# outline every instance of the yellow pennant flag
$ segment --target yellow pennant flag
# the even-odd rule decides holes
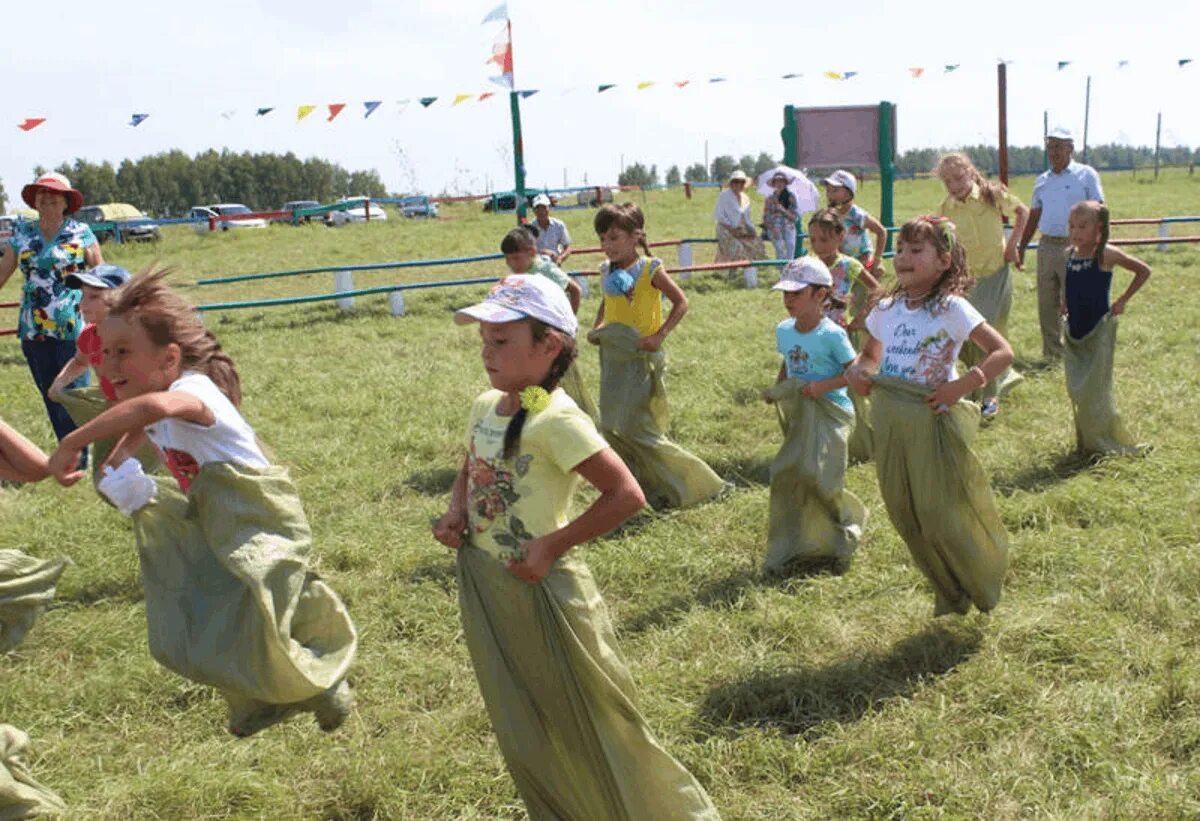
[[[654,85],[654,81],[645,81],[641,82],[636,85],[637,90],[642,90],[646,88],[650,87]]]
[[[299,105],[297,111],[297,121],[301,121],[311,114],[315,110],[317,106],[313,105]]]
[[[840,80],[844,78],[841,73],[834,71],[824,71],[823,76],[829,79],[836,80]]]
[[[472,98],[475,94],[459,94],[455,96],[455,97],[451,105],[454,106],[458,105],[460,103]]]

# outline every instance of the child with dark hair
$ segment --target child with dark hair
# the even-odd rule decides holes
[[[1077,450],[1088,455],[1139,453],[1144,449],[1127,430],[1117,410],[1113,390],[1113,364],[1118,316],[1124,313],[1128,301],[1146,282],[1152,272],[1149,265],[1109,244],[1109,209],[1098,201],[1084,201],[1075,205],[1069,213],[1069,238],[1072,244],[1067,254],[1065,296],[1061,309],[1067,319],[1064,340],[1064,365],[1067,388],[1074,415]],[[1133,274],[1133,280],[1119,298],[1109,304],[1113,267],[1122,267]]]
[[[865,209],[854,202],[857,190],[857,179],[850,171],[838,169],[822,181],[826,189],[827,205],[842,218],[845,228],[841,249],[846,254],[860,261],[865,269],[876,275],[882,275],[881,261],[886,245],[886,231],[883,225]],[[868,236],[868,232],[874,236],[875,242]]]
[[[600,402],[601,428],[606,438],[630,468],[653,508],[686,507],[711,499],[723,491],[724,483],[708,465],[667,438],[669,424],[664,379],[665,355],[661,348],[668,334],[678,325],[688,309],[687,297],[666,271],[661,259],[651,256],[645,234],[643,213],[635,203],[628,202],[603,206],[595,216],[594,225],[607,259],[600,267],[604,297],[587,340],[600,346],[601,375]],[[661,314],[664,296],[672,306],[665,320]]]
[[[846,375],[853,390],[870,395],[877,475],[889,517],[935,590],[935,615],[968,612],[972,604],[984,612],[997,605],[1007,565],[1007,540],[986,474],[970,446],[980,424],[979,407],[963,398],[1001,373],[1012,361],[1012,348],[963,296],[972,284],[953,223],[943,217],[921,216],[906,223],[900,231],[894,265],[899,285],[872,310],[866,321],[869,338]],[[961,377],[954,365],[962,345],[968,341],[979,346],[986,356]]]
[[[644,496],[626,466],[557,383],[575,356],[576,319],[562,291],[541,276],[511,275],[500,281],[484,301],[457,312],[457,323],[479,322],[483,363],[493,388],[475,399],[467,426],[466,457],[452,489],[449,510],[434,524],[434,537],[455,551],[464,633],[481,691],[504,759],[531,818],[717,818],[704,789],[655,739],[635,705],[632,679],[618,649],[608,612],[586,563],[574,548],[617,527],[644,506]],[[570,504],[581,477],[600,493],[586,511],[571,519]]]
[[[144,273],[120,289],[100,330],[103,347],[102,371],[115,389],[119,402],[64,438],[50,460],[50,472],[65,486],[84,476],[74,468],[78,452],[92,441],[145,431],[179,486],[176,492],[167,480],[148,477],[134,458],[106,471],[97,489],[133,520],[141,560],[150,650],[160,663],[187,678],[216,687],[229,703],[229,732],[248,736],[298,711],[312,711],[322,730],[334,730],[345,720],[354,699],[344,677],[355,655],[357,635],[344,605],[335,592],[308,570],[311,533],[297,492],[284,468],[271,465],[239,410],[241,391],[237,368],[215,337],[200,324],[194,309],[167,286],[164,271]]]

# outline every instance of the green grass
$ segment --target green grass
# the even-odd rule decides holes
[[[718,275],[685,281],[693,309],[668,345],[674,436],[738,485],[732,496],[697,510],[640,517],[586,550],[615,619],[645,715],[663,743],[699,777],[727,818],[929,817],[1194,817],[1200,813],[1200,581],[1198,349],[1200,250],[1176,245],[1166,254],[1140,249],[1155,271],[1122,320],[1115,371],[1119,405],[1135,434],[1156,446],[1151,456],[1082,467],[1068,458],[1073,437],[1061,371],[1029,367],[1039,349],[1032,273],[1018,274],[1011,337],[1027,379],[976,443],[1011,538],[1012,561],[1003,599],[993,615],[932,620],[932,597],[886,518],[870,464],[851,468],[848,483],[872,510],[856,563],[848,575],[769,583],[758,576],[767,528],[767,467],[780,439],[772,411],[753,397],[777,372],[771,328],[784,315],[776,295],[737,288]],[[470,399],[485,386],[475,332],[452,324],[449,310],[479,296],[479,288],[413,291],[405,318],[389,318],[384,297],[359,298],[353,313],[324,305],[206,315],[243,372],[246,415],[299,483],[315,533],[318,568],[346,598],[361,632],[357,715],[333,737],[298,719],[244,742],[226,736],[221,699],[157,666],[148,655],[136,556],[128,524],[83,486],[0,489],[0,545],[73,558],[52,608],[0,670],[0,719],[27,729],[34,741],[33,770],[82,816],[114,818],[374,818],[519,817],[523,812],[496,748],[460,635],[452,556],[428,535],[428,518],[442,511]],[[512,218],[453,205],[438,222],[398,220],[338,229],[280,227],[205,237],[171,229],[158,247],[105,246],[107,259],[136,268],[155,258],[179,268],[179,280],[317,265],[484,253],[494,250]],[[1104,181],[1117,217],[1194,211],[1200,180],[1172,171],[1156,184],[1111,174]],[[52,438],[16,345],[0,339],[0,389],[5,419],[48,448]],[[714,191],[648,195],[650,238],[710,235]],[[329,291],[330,275],[186,290],[196,302]],[[494,264],[355,275],[360,286],[496,273]],[[936,181],[916,181],[897,188],[897,215],[933,210],[943,196]],[[591,211],[562,212],[578,244],[592,244]],[[594,383],[598,361],[588,347],[581,366]],[[589,323],[598,303],[593,293],[580,313]],[[877,190],[868,185],[862,202],[877,211]],[[1027,201],[1032,179],[1014,186]]]

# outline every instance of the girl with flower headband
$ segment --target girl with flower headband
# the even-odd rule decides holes
[[[688,310],[687,297],[667,273],[661,259],[651,256],[645,236],[643,212],[635,203],[628,202],[602,206],[593,222],[607,260],[600,266],[604,294],[593,329],[587,335],[588,341],[600,347],[601,380],[599,400],[602,432],[634,474],[652,507],[687,507],[711,499],[722,491],[725,483],[704,462],[666,438],[669,422],[664,380],[665,356],[661,346]],[[663,296],[672,306],[664,321],[662,314]]]
[[[505,761],[531,818],[717,818],[703,787],[657,743],[635,705],[631,676],[622,659],[607,610],[586,563],[572,548],[614,529],[644,506],[644,496],[626,466],[557,383],[575,357],[576,319],[562,290],[542,276],[512,275],[501,280],[484,301],[457,312],[457,323],[479,322],[483,363],[493,388],[474,400],[467,428],[466,457],[452,489],[449,510],[434,523],[433,536],[455,551],[464,632],[480,688]],[[569,519],[569,506],[581,476],[600,496],[577,518]]]
[[[216,687],[229,704],[229,732],[240,737],[251,735],[299,711],[312,712],[321,730],[332,731],[343,723],[354,701],[345,677],[357,649],[357,634],[342,600],[307,565],[313,539],[299,496],[285,469],[271,464],[240,410],[241,385],[236,366],[213,335],[202,326],[193,307],[168,288],[165,270],[141,273],[117,292],[100,332],[103,345],[102,373],[111,383],[119,401],[65,437],[49,461],[49,470],[62,485],[73,484],[85,474],[74,468],[80,450],[95,441],[145,433],[175,480],[145,476],[136,458],[106,469],[96,488],[133,522],[141,564],[150,651],[157,661],[187,679]]]
[[[935,615],[967,612],[973,604],[982,611],[991,610],[998,602],[1007,565],[1007,540],[986,474],[970,446],[980,423],[979,407],[963,398],[1003,372],[1013,360],[1012,349],[1002,335],[992,328],[964,297],[972,283],[954,225],[942,216],[922,216],[909,221],[900,231],[894,265],[899,284],[866,318],[869,339],[845,374],[853,390],[870,397],[876,471],[889,517],[935,590]],[[983,360],[960,377],[954,365],[962,345],[969,340],[984,352]]]

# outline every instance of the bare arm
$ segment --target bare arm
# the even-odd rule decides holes
[[[1018,246],[1018,258],[1017,265],[1018,269],[1023,269],[1025,252],[1037,228],[1042,210],[1043,209],[1034,207],[1029,209],[1027,220],[1023,231],[1019,232],[1014,229],[1014,236],[1020,235],[1021,238]]]
[[[582,290],[579,284],[572,278],[568,277],[568,283],[566,287],[566,294],[570,303],[573,314],[577,314],[580,306],[582,294]]]
[[[85,251],[85,260],[88,269],[104,263],[100,245],[98,241],[87,247]]]
[[[676,327],[688,310],[688,300],[683,291],[661,266],[652,277],[651,284],[665,296],[671,304],[671,308],[663,324],[656,333],[649,337],[644,337],[642,341],[642,350],[657,351],[661,346],[667,335]]]
[[[16,430],[0,420],[0,479],[8,481],[23,482],[34,482],[39,481],[48,475],[48,461],[46,455]]]
[[[509,571],[530,584],[542,581],[556,560],[573,547],[610,532],[639,511],[645,504],[644,494],[626,465],[611,448],[606,448],[577,465],[574,470],[601,493],[586,511],[561,529],[526,542],[523,546],[525,553],[521,561],[508,563]]]
[[[434,523],[433,534],[438,541],[450,548],[457,549],[463,545],[468,522],[467,507],[467,476],[468,464],[465,456],[463,462],[452,487],[449,506],[446,512]]]
[[[881,341],[873,336],[869,336],[858,356],[849,364],[844,373],[848,385],[858,394],[864,396],[869,395],[872,383],[870,377],[879,367],[882,351]]]
[[[1133,273],[1133,280],[1119,298],[1112,303],[1110,312],[1115,316],[1123,313],[1130,298],[1143,286],[1150,276],[1151,272],[1151,267],[1143,261],[1127,254],[1119,248],[1111,245],[1106,245],[1104,253],[1104,265],[1109,268],[1116,267],[1121,267]]]
[[[1018,204],[1014,210],[1014,225],[1004,252],[1005,261],[1014,264],[1018,270],[1024,270],[1023,249],[1019,247],[1025,234],[1026,227],[1029,223],[1030,210],[1022,204]]]
[[[58,401],[66,387],[88,371],[90,365],[86,355],[77,350],[73,358],[66,364],[55,378],[47,392],[48,396],[51,400]]]
[[[870,214],[866,214],[864,223],[867,230],[871,232],[875,239],[875,250],[874,257],[876,262],[874,267],[878,265],[886,249],[886,231],[882,223]]]
[[[942,409],[953,405],[973,390],[980,389],[1001,374],[1013,361],[1013,351],[1007,340],[987,322],[982,322],[970,333],[969,340],[985,352],[986,358],[978,365],[973,367],[957,379],[939,385],[928,397],[927,402],[935,413],[946,412]]]

